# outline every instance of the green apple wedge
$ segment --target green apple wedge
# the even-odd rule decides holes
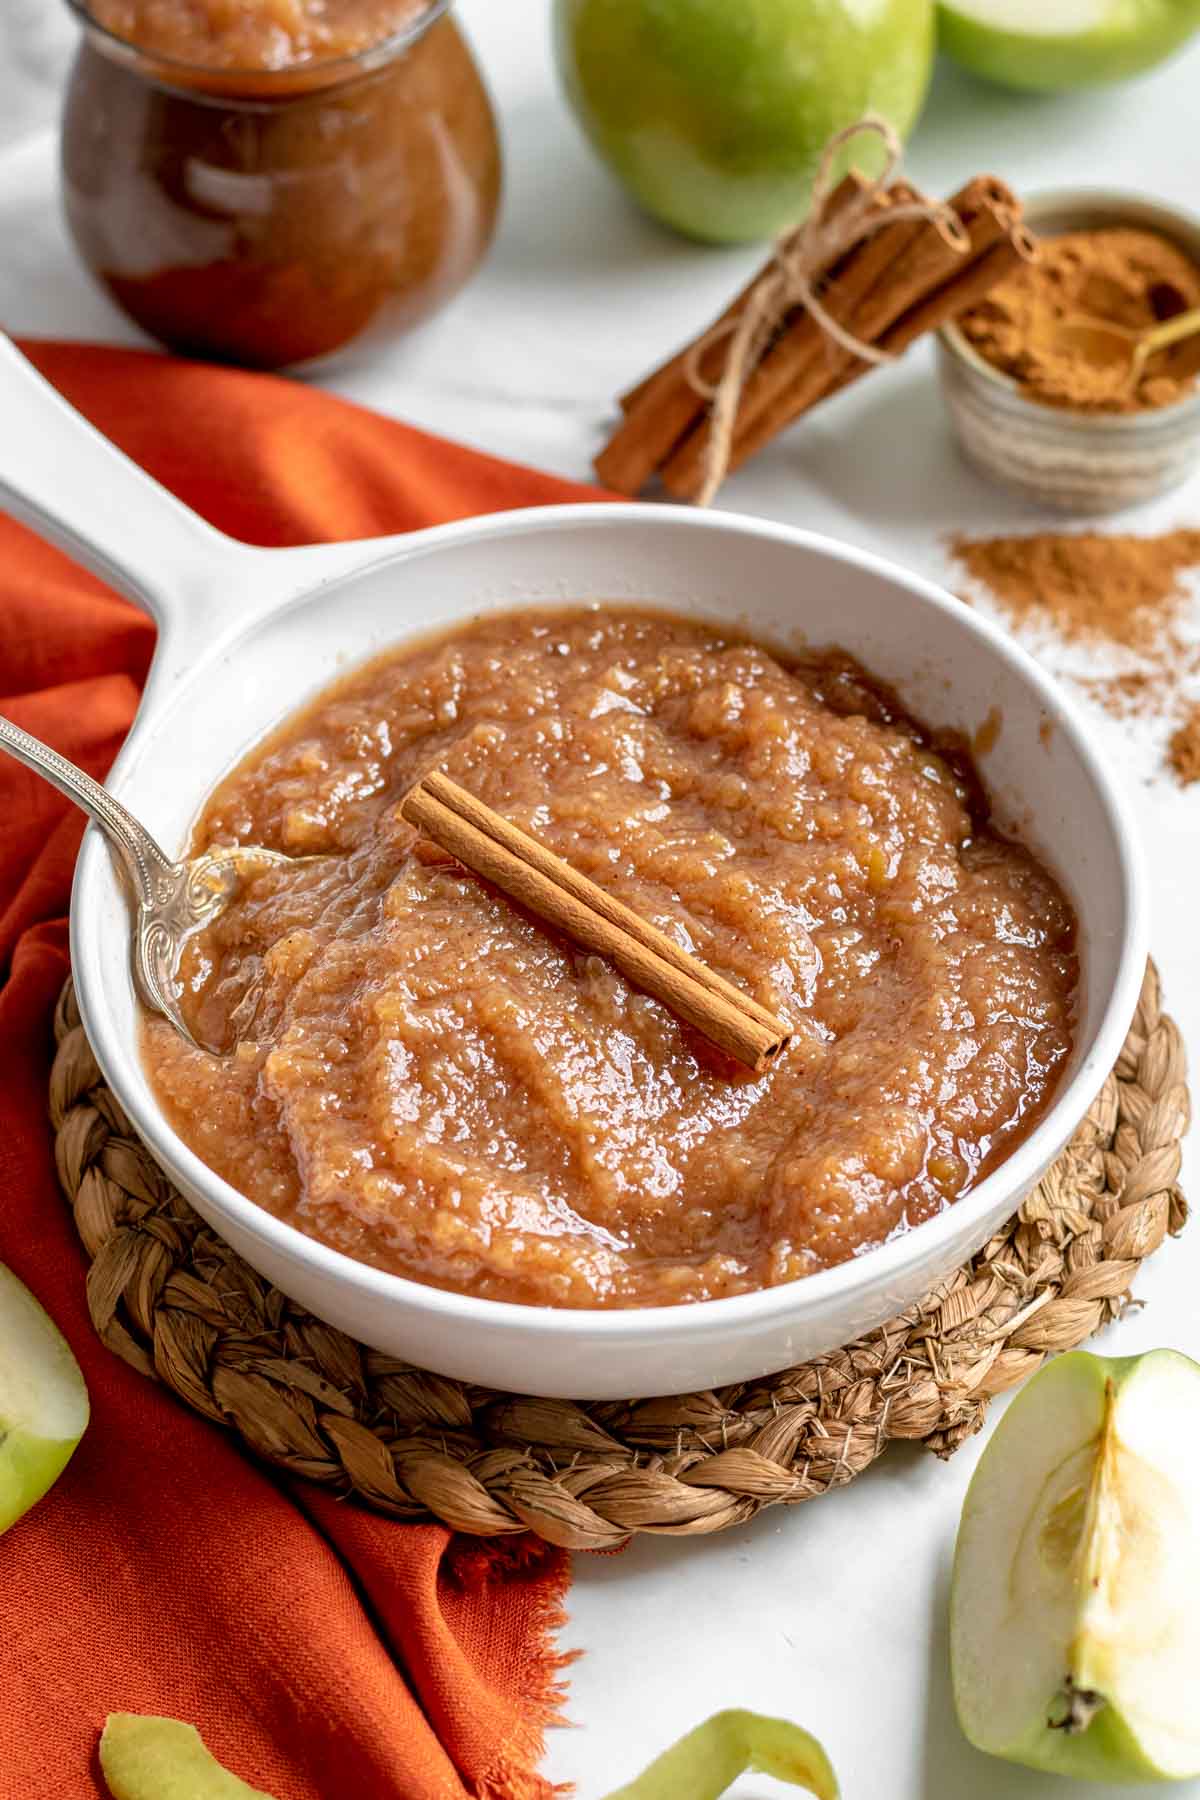
[[[1200,1421],[1200,1366],[1173,1350],[1111,1361],[1081,1352],[1061,1357],[1040,1373],[1011,1404],[980,1460],[966,1497],[956,1548],[950,1622],[952,1679],[959,1720],[968,1739],[981,1750],[1042,1770],[1113,1783],[1181,1779],[1200,1773]]]
[[[565,92],[592,146],[645,211],[688,236],[715,244],[749,242],[772,236],[803,218],[822,149],[830,136],[871,111],[884,115],[903,137],[920,113],[930,77],[934,37],[932,0],[554,0],[555,50]],[[882,153],[879,142],[863,136],[845,154],[835,176],[855,161],[867,174],[877,172]]]
[[[1150,68],[1174,53],[1200,26],[1200,0],[951,0],[944,0],[938,10],[938,45],[947,55],[973,73],[998,84],[1021,90],[1058,92],[1119,81]]]
[[[822,1746],[811,1734],[792,1722],[732,1708],[710,1717],[667,1749],[632,1782],[608,1796],[607,1800],[716,1800],[746,1771],[761,1773],[802,1789],[820,1800],[839,1800],[839,1784]]]
[[[83,1376],[64,1338],[31,1293],[4,1265],[0,1265],[0,1533],[7,1529],[43,1496],[65,1468],[88,1422],[89,1406]]]
[[[209,1751],[194,1726],[178,1720],[159,1716],[119,1713],[108,1715],[98,1748],[101,1771],[114,1800],[273,1800],[262,1790],[253,1788],[220,1763]]]

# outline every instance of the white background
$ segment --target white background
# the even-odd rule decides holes
[[[984,1440],[974,1440],[947,1466],[916,1450],[895,1450],[853,1487],[802,1509],[765,1513],[752,1528],[686,1544],[643,1540],[618,1558],[577,1557],[566,1643],[586,1653],[571,1671],[570,1730],[553,1734],[547,1771],[596,1800],[710,1711],[738,1703],[801,1720],[824,1738],[850,1800],[1063,1800],[1082,1789],[986,1760],[964,1744],[953,1718],[946,1673],[946,1581],[958,1505]],[[464,0],[461,7],[500,105],[509,183],[500,236],[484,273],[446,315],[395,351],[327,380],[329,386],[396,415],[513,458],[585,478],[615,393],[716,312],[753,266],[752,252],[703,250],[673,239],[634,213],[584,149],[554,85],[543,0]],[[824,409],[728,486],[722,504],[832,532],[951,581],[944,534],[1032,529],[1047,522],[986,486],[960,465],[946,434],[927,346]],[[1079,182],[1123,186],[1188,205],[1199,186],[1200,46],[1162,72],[1113,90],[1051,99],[1012,96],[941,68],[909,160],[914,178],[945,194],[977,170],[995,171],[1024,191]],[[58,221],[51,124],[71,32],[51,0],[0,0],[0,322],[11,331],[138,342],[70,255]],[[1164,732],[1150,723],[1123,725],[1096,711],[1094,727],[1135,789],[1154,878],[1156,948],[1171,1005],[1194,1051],[1200,1046],[1200,992],[1195,973],[1200,786],[1185,794],[1158,772]],[[1126,1354],[1167,1342],[1200,1356],[1195,1294],[1200,1258],[1200,1224],[1141,1277],[1147,1307],[1110,1332],[1100,1348]],[[1114,526],[1144,532],[1200,522],[1200,481]],[[784,1794],[776,1783],[745,1778],[738,1796]]]

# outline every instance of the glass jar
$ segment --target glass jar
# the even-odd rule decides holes
[[[490,241],[500,197],[500,155],[493,112],[473,57],[439,0],[406,31],[362,53],[290,69],[242,72],[180,64],[126,42],[92,21],[82,0],[70,0],[85,29],[68,87],[62,133],[62,172],[67,224],[82,258],[119,305],[144,329],[177,351],[266,369],[309,362],[358,339],[403,331],[446,302],[473,271]]]

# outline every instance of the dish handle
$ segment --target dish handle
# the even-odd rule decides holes
[[[379,551],[369,544],[336,544],[276,550],[246,546],[210,526],[129,459],[64,400],[4,334],[0,332],[0,507],[58,546],[154,617],[160,631],[154,674],[156,684],[188,668],[200,651],[210,649],[232,629],[307,589],[363,564]]]

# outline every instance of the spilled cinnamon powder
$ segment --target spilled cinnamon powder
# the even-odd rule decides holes
[[[959,537],[952,540],[953,553],[976,581],[987,587],[1017,624],[1047,622],[1068,642],[1106,643],[1145,653],[1168,649],[1166,638],[1188,599],[1180,575],[1200,563],[1200,530],[1182,529],[1151,538],[1093,533],[1067,534],[1038,533],[1033,536],[971,540]]]
[[[1087,693],[1101,704],[1115,717],[1124,719],[1152,714],[1162,709],[1156,704],[1163,696],[1164,685],[1170,682],[1171,676],[1144,670],[1128,670],[1117,674],[1093,678],[1077,676],[1072,677]]]
[[[1184,575],[1200,564],[1200,530],[1183,528],[1155,537],[1093,533],[1041,533],[1020,537],[951,540],[952,552],[975,583],[988,590],[1018,628],[1048,627],[1065,643],[1108,649],[1136,658],[1138,666],[1103,675],[1072,677],[1117,718],[1140,714],[1167,718],[1180,704],[1183,682],[1200,672],[1200,654],[1181,629],[1190,600]],[[1182,783],[1200,779],[1200,706],[1191,707],[1167,749],[1169,765]]]
[[[1190,785],[1200,780],[1200,702],[1193,702],[1188,708],[1182,721],[1173,734],[1168,744],[1168,759],[1171,767],[1181,785]]]

